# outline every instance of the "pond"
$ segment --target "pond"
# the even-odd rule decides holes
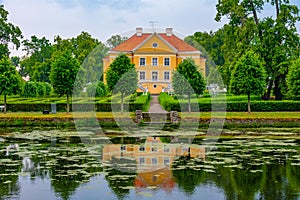
[[[169,136],[157,137],[144,135],[133,137],[113,137],[108,140],[102,136],[95,137],[92,143],[82,143],[82,139],[75,132],[65,131],[31,131],[24,133],[4,133],[0,135],[0,199],[6,200],[15,199],[27,200],[42,199],[77,199],[173,199],[210,199],[214,200],[223,199],[300,199],[300,139],[296,137],[224,137],[210,143],[206,138],[194,138]]]

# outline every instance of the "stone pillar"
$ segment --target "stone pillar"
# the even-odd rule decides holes
[[[173,124],[177,124],[179,121],[178,116],[178,112],[176,111],[171,111],[170,114],[171,123]]]
[[[143,118],[142,110],[136,110],[136,123],[141,123],[141,122]]]

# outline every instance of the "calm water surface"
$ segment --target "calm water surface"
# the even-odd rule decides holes
[[[0,199],[6,200],[15,199],[29,200],[80,199],[180,199],[210,199],[214,200],[223,199],[273,199],[300,199],[300,138],[245,137],[220,139],[215,143],[209,143],[204,139],[194,139],[192,145],[186,145],[192,138],[176,137],[117,137],[109,140],[99,137],[95,138],[89,145],[82,144],[80,138],[74,133],[43,131],[32,131],[34,132],[5,134],[0,135]]]

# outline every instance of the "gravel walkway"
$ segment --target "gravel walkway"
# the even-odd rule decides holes
[[[158,99],[158,95],[151,95],[152,98],[150,104],[149,112],[152,113],[167,113],[167,111],[163,109],[161,105],[159,103]]]

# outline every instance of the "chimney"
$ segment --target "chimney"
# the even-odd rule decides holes
[[[142,36],[143,28],[139,27],[137,27],[136,30],[136,35],[138,36]]]
[[[173,34],[173,28],[166,28],[166,35],[168,36],[172,36]]]

